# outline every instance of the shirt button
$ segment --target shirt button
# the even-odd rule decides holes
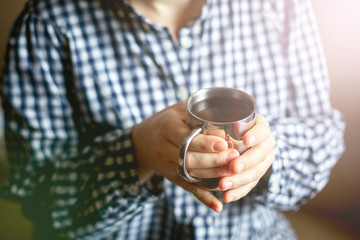
[[[184,87],[179,87],[181,88],[178,88],[176,92],[176,96],[179,100],[183,100],[187,99],[189,94],[188,90]]]
[[[189,37],[185,36],[181,38],[180,41],[180,45],[184,48],[188,49],[192,47],[193,45],[193,40]]]

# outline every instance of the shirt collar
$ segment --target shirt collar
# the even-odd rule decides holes
[[[130,0],[118,0],[123,3],[124,7],[120,9],[119,7],[117,10],[120,16],[121,15],[127,14],[131,19],[137,18],[141,19],[142,22],[158,30],[164,30],[166,27],[160,24],[153,23],[152,21],[133,8],[130,2]],[[212,0],[207,0],[204,5],[202,9],[201,13],[198,17],[191,20],[185,27],[189,28],[194,26],[207,19],[210,14],[210,12],[212,4]],[[131,11],[126,11],[127,9]]]

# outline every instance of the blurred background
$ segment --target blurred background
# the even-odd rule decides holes
[[[328,185],[318,196],[301,209],[299,214],[311,212],[323,219],[328,219],[332,222],[340,223],[345,230],[352,229],[360,229],[360,187],[356,184],[360,184],[360,149],[358,145],[360,133],[360,107],[356,104],[360,104],[360,0],[312,0],[315,10],[329,68],[331,80],[331,94],[334,106],[344,113],[347,121],[347,127],[345,135],[347,150],[334,169]],[[17,204],[0,199],[0,239],[9,240],[20,240],[31,239],[32,224],[21,216],[21,207]],[[14,0],[10,1],[0,0],[0,68],[2,68],[8,34],[16,17],[24,6],[25,0]],[[6,166],[5,153],[2,147],[3,140],[1,140],[3,121],[0,109],[0,181],[6,175],[2,169]],[[294,215],[289,214],[294,224],[298,225]],[[311,229],[314,226],[305,226],[302,230]],[[329,234],[332,229],[328,228]]]

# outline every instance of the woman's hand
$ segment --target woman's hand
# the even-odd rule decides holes
[[[194,194],[204,204],[218,212],[222,210],[222,202],[207,190],[186,181],[180,176],[177,170],[177,163],[179,147],[183,139],[190,129],[186,122],[185,112],[186,112],[185,102],[182,101],[146,119],[141,123],[135,126],[133,130],[133,142],[138,163],[138,174],[142,182],[146,181],[155,172],[163,176],[175,184]],[[197,177],[206,176],[210,178],[229,176],[232,174],[228,169],[229,163],[240,155],[236,149],[228,148],[228,144],[220,132],[217,137],[216,131],[213,135],[206,135],[200,134],[194,138],[187,153],[187,168],[193,176]]]
[[[270,129],[268,121],[262,115],[257,115],[255,118],[255,125],[244,135],[243,140],[245,146],[251,148],[230,163],[229,169],[234,175],[223,177],[219,182],[219,188],[225,192],[222,199],[226,202],[230,202],[238,200],[248,194],[252,190],[267,171],[274,161],[273,151],[276,143]]]

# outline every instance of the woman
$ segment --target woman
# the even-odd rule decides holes
[[[332,169],[343,150],[343,135],[344,125],[342,115],[331,106],[327,71],[310,2],[306,0],[301,1],[249,0],[245,1],[189,0],[178,2],[168,0],[138,1],[84,0],[41,0],[29,2],[16,22],[10,37],[6,65],[2,82],[4,108],[6,120],[6,142],[10,167],[9,183],[0,189],[2,197],[22,202],[25,215],[35,223],[35,238],[114,239],[292,239],[296,238],[289,224],[279,211],[297,209],[325,186]],[[227,145],[225,140],[219,136],[197,136],[190,147],[188,166],[194,176],[205,173],[221,178],[218,191],[212,193],[182,179],[176,170],[177,154],[182,140],[190,128],[184,122],[185,106],[184,99],[199,88],[219,86],[241,89],[254,97],[257,105],[256,125],[244,135],[245,146],[252,147],[242,155]]]

